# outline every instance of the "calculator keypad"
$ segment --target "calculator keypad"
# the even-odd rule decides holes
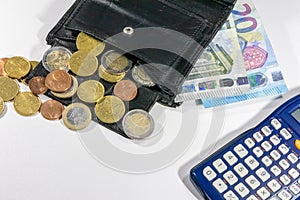
[[[293,134],[289,128],[285,128],[283,123],[279,120],[274,118],[270,121],[270,125],[263,126],[260,130],[255,132],[249,137],[244,139],[242,143],[234,145],[231,150],[226,151],[222,156],[213,161],[211,166],[208,166],[203,169],[203,174],[208,181],[212,181],[212,185],[226,199],[234,200],[237,199],[255,200],[274,199],[279,200],[292,199],[294,195],[300,195],[300,170],[299,155],[292,150],[290,141],[293,137]]]

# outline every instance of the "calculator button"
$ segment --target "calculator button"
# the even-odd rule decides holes
[[[294,153],[290,153],[292,154],[289,154],[287,158],[291,161],[290,162],[294,164],[298,162],[299,159],[298,158]]]
[[[250,196],[245,200],[258,200],[254,195],[250,195],[252,196]]]
[[[282,125],[277,119],[273,119],[271,122],[271,124],[276,130],[280,129]]]
[[[284,155],[288,153],[289,152],[289,148],[284,144],[280,145],[278,149],[279,149],[280,152]]]
[[[270,192],[264,187],[260,188],[257,192],[258,196],[263,200],[265,200],[271,196]]]
[[[259,162],[252,156],[250,156],[246,158],[245,161],[245,162],[250,168],[252,170],[256,169],[259,165]]]
[[[249,172],[245,166],[242,164],[240,163],[234,167],[235,172],[242,178],[246,176]]]
[[[290,164],[284,159],[280,161],[279,164],[282,168],[283,169],[285,170],[289,168],[290,166]]]
[[[260,169],[256,171],[256,175],[264,182],[265,182],[269,179],[270,179],[271,176],[270,175],[264,168],[260,168]]]
[[[267,136],[271,135],[272,131],[268,126],[264,126],[261,130],[263,134],[264,133],[265,136]]]
[[[239,195],[244,198],[246,196],[250,193],[249,189],[242,183],[239,183],[239,184],[234,187],[234,188]]]
[[[246,182],[253,190],[259,187],[260,186],[260,182],[252,175],[245,179]]]
[[[292,136],[290,132],[285,128],[284,128],[282,129],[281,129],[280,133],[282,137],[286,140],[290,140],[288,139],[292,138]]]
[[[248,152],[243,145],[240,144],[238,145],[234,148],[234,150],[238,155],[240,158],[243,158],[248,155]]]
[[[261,148],[259,147],[255,147],[253,150],[253,152],[258,158],[262,156],[263,154],[263,152]]]
[[[261,142],[263,139],[263,135],[259,132],[257,132],[253,134],[254,139],[258,142]]]
[[[297,167],[300,171],[300,162],[298,165],[297,163]]]
[[[286,175],[285,174],[280,177],[280,181],[285,185],[287,185],[291,182],[290,178]]]
[[[228,187],[227,186],[221,179],[217,179],[217,180],[213,182],[213,186],[216,188],[219,193],[222,193],[227,190]]]
[[[294,179],[298,178],[300,174],[299,173],[296,169],[293,168],[289,170],[288,174]]]
[[[270,181],[267,185],[273,192],[277,192],[281,187],[281,185],[278,181],[273,179],[273,180]]]
[[[249,149],[253,148],[255,145],[255,141],[254,143],[253,139],[249,138],[247,138],[244,142]]]
[[[231,185],[236,184],[234,183],[238,182],[238,179],[232,171],[229,171],[225,173],[224,176],[223,176],[226,181]]]
[[[230,166],[234,165],[238,160],[236,156],[230,151],[226,153],[226,155],[225,153],[223,157]]]
[[[220,159],[219,159],[215,161],[214,160],[213,165],[219,173],[221,173],[225,171],[226,169],[227,171],[227,167],[225,163]]]
[[[229,192],[225,193],[225,195],[223,196],[225,200],[239,200],[239,198],[235,195],[236,194],[231,191],[227,191]]]
[[[289,200],[293,197],[292,196],[288,191],[284,190],[283,190],[278,193],[278,197],[282,200]]]
[[[281,156],[277,150],[273,150],[270,154],[272,158],[276,161],[280,159]]]
[[[205,168],[204,167],[203,174],[208,180],[209,181],[213,180],[217,175],[214,170],[210,167],[209,166]]]
[[[280,144],[280,139],[275,135],[273,135],[273,137],[272,135],[270,139],[273,144],[273,145],[278,146],[276,145]]]
[[[290,191],[292,191],[293,194],[296,195],[300,193],[300,189],[298,185],[297,184],[293,184],[289,187]]]
[[[270,169],[272,173],[276,176],[280,175],[281,173],[281,171],[279,167],[275,165],[272,167],[270,168],[272,169]]]
[[[272,160],[268,157],[270,156],[265,156],[262,158],[262,162],[266,165],[264,166],[268,167],[272,164]]]
[[[263,142],[262,145],[263,149],[267,152],[271,150],[272,149],[272,145],[267,141]]]

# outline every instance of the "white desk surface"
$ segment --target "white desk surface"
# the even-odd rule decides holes
[[[266,99],[258,101],[244,102],[216,109],[205,109],[196,106],[191,103],[185,103],[182,108],[173,110],[156,105],[153,111],[154,115],[163,114],[159,119],[165,132],[162,141],[149,146],[142,146],[124,141],[113,133],[94,125],[82,134],[87,137],[90,131],[97,131],[102,135],[114,146],[118,146],[117,152],[102,146],[97,147],[99,152],[94,153],[87,144],[85,148],[79,135],[66,129],[60,121],[52,122],[46,121],[39,115],[27,118],[22,117],[16,114],[11,103],[7,103],[7,112],[0,120],[0,199],[7,200],[33,200],[37,199],[50,200],[89,200],[102,199],[117,200],[121,199],[140,200],[166,199],[179,200],[196,199],[180,179],[184,177],[183,169],[189,161],[197,156],[207,148],[208,144],[213,145],[217,141],[209,140],[206,136],[214,130],[220,130],[216,135],[219,141],[226,142],[225,136],[233,137],[257,124],[278,105],[281,100]],[[24,56],[31,60],[40,60],[44,52],[48,47],[45,43],[45,37],[73,1],[69,0],[29,0],[25,1],[17,0],[1,1],[0,24],[1,28],[0,37],[0,57],[8,57],[18,55]],[[268,0],[261,1],[255,0],[254,1],[271,41],[290,91],[288,95],[293,95],[300,90],[294,89],[300,86],[300,50],[299,46],[300,20],[299,0],[291,0],[287,2]],[[122,156],[118,156],[118,152],[125,151],[131,155],[143,153],[146,158],[149,154],[161,151],[170,146],[177,134],[191,134],[192,130],[194,137],[182,153],[176,157],[167,166],[153,165],[162,169],[147,173],[133,174],[115,170],[95,159],[101,154],[114,156],[111,162],[118,160],[121,164],[119,170],[129,170],[144,164],[137,159],[128,164],[128,160]],[[164,160],[158,156],[153,158],[153,163]],[[188,122],[182,120],[183,116],[192,120]],[[42,96],[43,101],[48,98]],[[151,166],[148,170],[154,170]],[[26,86],[21,89],[26,90]],[[99,145],[103,143],[99,140]],[[216,119],[220,121],[212,121]]]

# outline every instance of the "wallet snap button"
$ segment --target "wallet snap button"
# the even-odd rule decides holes
[[[123,30],[124,33],[128,35],[132,35],[134,33],[134,29],[131,27],[125,27]]]

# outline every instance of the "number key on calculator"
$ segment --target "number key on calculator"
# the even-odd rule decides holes
[[[299,159],[300,151],[300,94],[283,104],[279,107],[256,127],[239,136],[193,168],[190,173],[191,180],[195,186],[203,195],[206,199],[217,200],[221,199],[232,200],[246,199],[247,200],[263,200],[267,199],[274,200],[293,200],[300,199],[300,163]]]

